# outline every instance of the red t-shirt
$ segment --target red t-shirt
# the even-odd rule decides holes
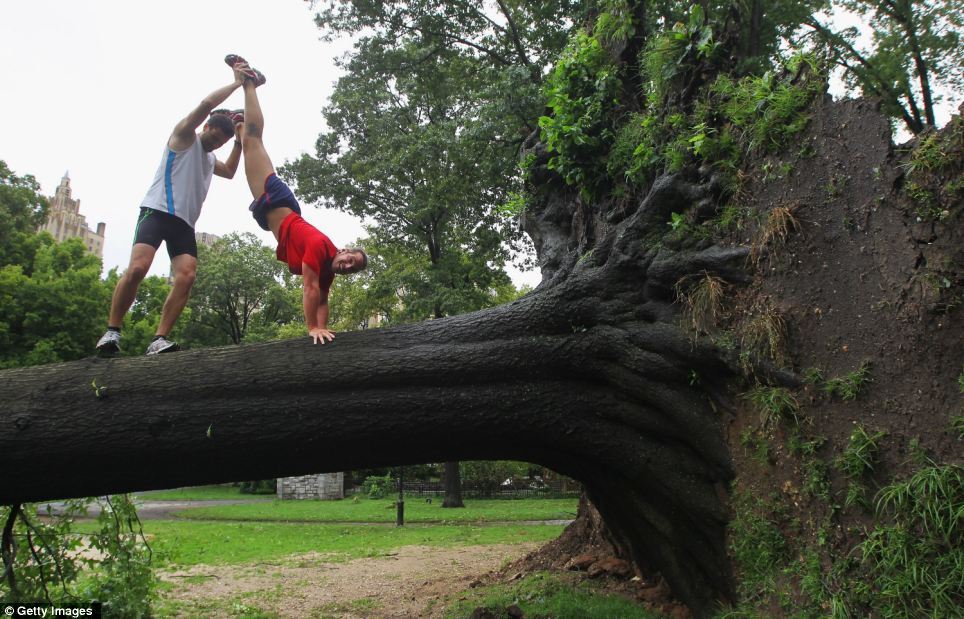
[[[319,275],[321,289],[327,292],[335,276],[331,268],[331,262],[337,251],[330,239],[296,213],[291,213],[283,221],[279,229],[279,239],[276,255],[279,260],[288,264],[291,274],[302,275],[302,264],[306,264]]]

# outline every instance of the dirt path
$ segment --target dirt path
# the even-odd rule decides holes
[[[240,566],[198,566],[185,570],[160,573],[161,579],[175,586],[162,594],[161,608],[167,608],[176,616],[225,617],[260,611],[271,616],[359,619],[364,618],[437,618],[442,616],[444,598],[466,591],[478,576],[523,556],[536,548],[539,544],[505,544],[446,548],[407,545],[385,556],[336,563],[318,553],[290,557],[281,562]]]

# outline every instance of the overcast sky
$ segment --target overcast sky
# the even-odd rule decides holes
[[[152,180],[173,126],[210,92],[232,81],[232,73],[222,60],[227,53],[238,53],[267,76],[267,84],[258,90],[265,116],[264,142],[276,166],[314,150],[314,141],[325,126],[321,112],[339,75],[333,61],[351,48],[349,42],[322,43],[308,3],[302,0],[167,0],[159,3],[136,0],[102,0],[83,2],[44,0],[0,1],[0,116],[5,124],[0,136],[0,157],[17,175],[34,174],[46,195],[52,195],[65,172],[69,172],[72,190],[91,229],[99,222],[107,223],[104,253],[105,269],[127,266],[138,207]],[[261,230],[246,211],[251,197],[244,178],[243,165],[233,180],[214,177],[196,230],[221,235],[233,232],[252,232],[270,246],[276,245],[270,233]],[[340,212],[314,208],[305,210],[305,217],[341,246],[365,235],[359,220]],[[165,275],[170,265],[164,248],[160,249],[151,272]],[[226,102],[224,107],[243,108],[243,96],[239,88]],[[537,273],[514,275],[517,283],[538,283]],[[231,151],[230,142],[215,153],[223,161]]]

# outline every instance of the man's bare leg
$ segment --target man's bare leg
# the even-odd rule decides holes
[[[135,243],[132,249],[129,266],[116,284],[113,294],[108,324],[110,327],[121,328],[125,316],[134,302],[140,284],[146,275],[151,265],[157,249],[146,243]]]
[[[174,274],[174,283],[162,309],[161,316],[156,335],[167,337],[186,305],[196,278],[196,271],[197,259],[189,254],[181,254],[173,258],[172,263]]]

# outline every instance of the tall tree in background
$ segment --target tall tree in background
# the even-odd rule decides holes
[[[0,159],[0,267],[10,264],[21,265],[29,276],[34,256],[40,242],[36,230],[45,220],[49,201],[40,194],[40,185],[32,175],[18,176],[11,171],[4,161]]]
[[[513,179],[518,146],[535,125],[540,67],[533,68],[519,38],[503,54],[495,51],[496,43],[480,35],[471,46],[469,28],[480,24],[467,18],[458,36],[441,26],[459,22],[418,14],[418,27],[407,27],[397,33],[392,26],[359,41],[325,113],[330,131],[318,138],[316,156],[306,156],[283,169],[283,174],[297,182],[299,194],[308,201],[318,201],[374,222],[369,232],[392,262],[386,272],[398,299],[395,315],[399,321],[438,318],[491,306],[501,290],[511,285],[503,267],[521,236],[507,214],[499,209],[518,180]],[[451,486],[444,505],[460,506],[457,463],[449,463],[446,477]],[[494,102],[494,89],[515,81],[526,85],[525,89],[511,86]]]
[[[252,233],[238,234],[234,233],[219,239],[210,246],[199,246],[199,269],[189,306],[191,313],[182,336],[196,346],[210,345],[239,344],[247,338],[252,328],[262,334],[272,326],[289,322],[298,315],[286,291],[290,282],[283,264],[277,260],[272,249],[264,245]]]
[[[0,367],[14,367],[79,359],[90,355],[103,323],[111,293],[100,277],[102,265],[99,258],[89,253],[80,239],[70,239],[58,244],[47,233],[23,244],[35,246],[32,260],[24,264],[8,264],[0,269]]]
[[[850,11],[869,23],[872,31],[872,43],[866,50],[858,41],[862,33],[859,28],[836,29],[827,21],[811,15],[804,23],[809,29],[809,36],[828,46],[835,62],[845,69],[845,78],[851,87],[860,89],[863,95],[880,98],[888,115],[902,121],[914,135],[936,126],[935,105],[939,100],[938,88],[959,92],[964,83],[964,49],[961,45],[961,34],[964,29],[964,15],[958,3],[947,0],[916,2],[909,0],[843,0],[831,4]]]

